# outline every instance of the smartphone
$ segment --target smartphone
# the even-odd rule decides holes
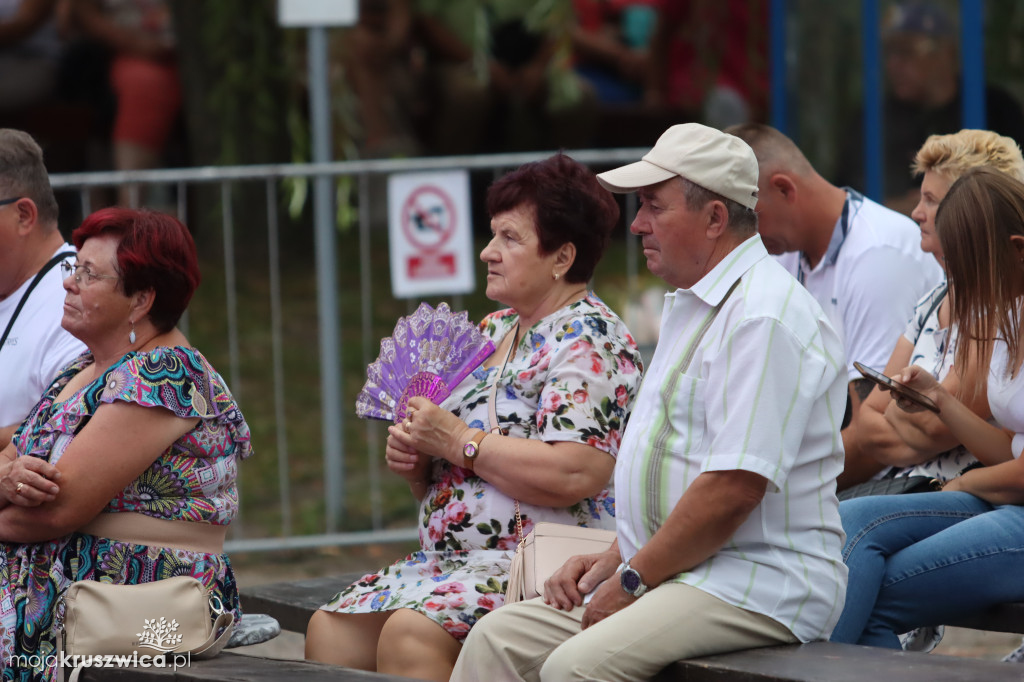
[[[894,380],[886,375],[858,362],[853,362],[854,366],[863,376],[895,394],[937,414],[941,413],[940,409],[931,399],[907,386]]]

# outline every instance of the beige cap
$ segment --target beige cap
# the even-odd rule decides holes
[[[613,192],[629,192],[662,182],[678,175],[704,188],[753,209],[757,201],[758,166],[754,152],[746,143],[737,137],[697,123],[687,123],[672,126],[662,134],[653,148],[638,162],[599,174],[597,178],[604,187]]]

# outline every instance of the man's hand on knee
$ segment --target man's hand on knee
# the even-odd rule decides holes
[[[603,581],[615,573],[620,561],[617,545],[613,545],[614,549],[596,554],[573,556],[546,581],[544,599],[545,603],[559,610],[569,610],[583,604],[583,597]]]
[[[619,611],[637,601],[637,598],[625,592],[621,586],[616,572],[613,579],[605,580],[597,589],[587,606],[580,625],[584,630]]]

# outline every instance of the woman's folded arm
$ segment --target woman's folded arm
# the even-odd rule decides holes
[[[97,516],[116,495],[138,477],[174,442],[198,423],[198,419],[180,418],[169,410],[118,402],[100,406],[91,419],[73,439],[57,464],[57,468],[61,473],[60,493],[53,500],[34,507],[10,505],[0,509],[0,542],[40,542],[63,536],[79,528]]]

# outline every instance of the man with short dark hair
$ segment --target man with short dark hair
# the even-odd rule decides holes
[[[649,678],[672,661],[735,650],[827,638],[843,607],[846,579],[834,478],[842,469],[841,423],[846,382],[841,340],[812,296],[769,255],[756,232],[757,164],[752,149],[736,137],[693,123],[670,127],[641,161],[597,176],[613,192],[637,191],[642,204],[630,229],[641,238],[649,270],[677,289],[667,295],[659,340],[620,447],[615,470],[617,541],[604,553],[573,557],[545,584],[545,597],[505,606],[482,618],[469,634],[452,680],[633,680]]]
[[[61,327],[64,300],[63,277],[58,265],[61,260],[74,258],[75,248],[65,243],[57,227],[58,208],[38,144],[26,133],[11,129],[0,129],[0,340],[0,447],[7,442],[61,368],[85,350],[85,346]]]
[[[848,383],[849,422],[856,423],[861,404],[875,387],[853,366],[856,361],[881,373],[919,300],[941,282],[944,274],[933,257],[920,249],[921,231],[914,221],[863,196],[852,188],[836,187],[819,174],[792,140],[774,127],[750,122],[725,129],[747,143],[755,152],[759,168],[759,231],[767,249],[816,298],[842,339]],[[884,468],[874,457],[847,446],[845,468],[838,482],[839,490],[867,480]]]

